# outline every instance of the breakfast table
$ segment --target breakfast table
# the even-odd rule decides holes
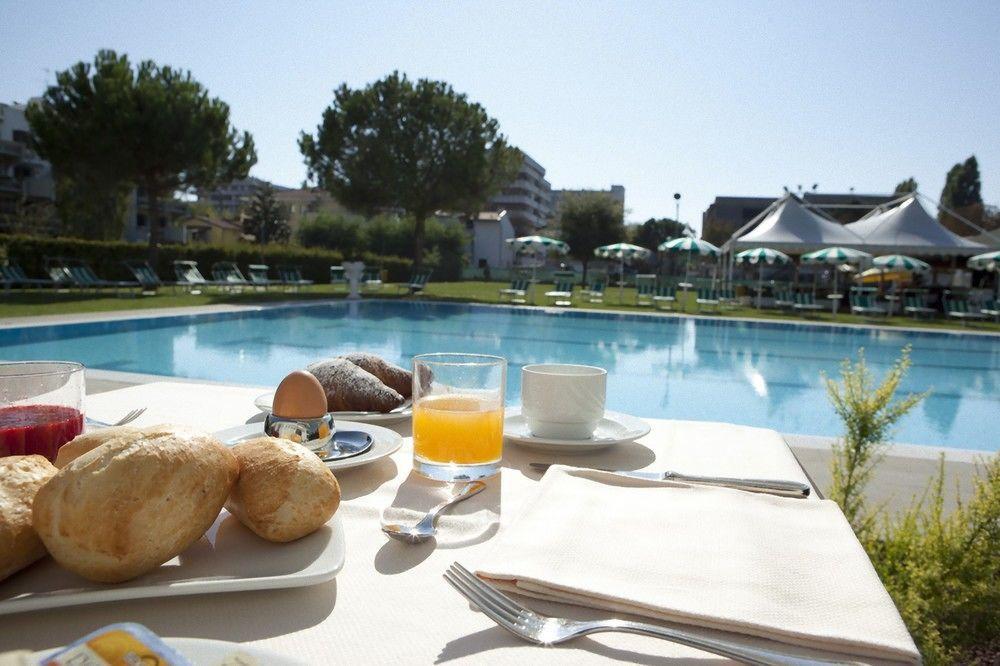
[[[440,520],[438,540],[413,546],[388,539],[379,528],[388,507],[424,510],[441,500],[446,490],[412,473],[412,444],[407,421],[393,427],[406,438],[398,452],[372,464],[336,473],[342,490],[341,516],[346,542],[346,564],[333,581],[305,587],[124,601],[15,614],[1,618],[0,651],[18,648],[42,649],[65,644],[100,626],[123,621],[141,622],[161,636],[216,639],[252,644],[311,663],[377,664],[402,663],[580,664],[613,661],[648,664],[726,661],[719,657],[654,638],[624,634],[599,634],[549,649],[525,643],[499,627],[453,590],[441,576],[455,560],[470,566],[490,550],[494,535],[518,515],[537,489],[541,475],[528,465],[532,462],[555,462],[576,466],[636,470],[645,468],[681,470],[693,474],[787,479],[810,483],[779,432],[722,423],[650,419],[651,432],[640,440],[593,453],[560,457],[506,444],[501,474],[489,479],[487,490],[457,506]],[[252,402],[261,389],[190,383],[158,382],[87,396],[87,416],[111,422],[132,408],[148,408],[135,425],[174,423],[213,432],[262,418]],[[583,619],[608,617],[609,613],[533,599],[529,605],[540,612]]]

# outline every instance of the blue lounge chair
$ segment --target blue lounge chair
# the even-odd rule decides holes
[[[147,261],[141,260],[126,260],[121,263],[131,272],[140,287],[140,293],[144,295],[149,295],[156,294],[157,290],[165,285]]]
[[[570,272],[557,272],[553,274],[554,286],[552,290],[546,292],[545,296],[551,306],[569,307],[573,305],[573,298],[576,279],[574,273]]]
[[[405,289],[409,295],[414,295],[423,293],[427,285],[432,274],[432,269],[424,269],[411,275],[410,281],[405,286],[401,284],[401,288]],[[381,280],[378,281],[381,289]]]
[[[794,297],[793,309],[801,314],[805,315],[827,309],[823,305],[816,303],[814,294],[810,291],[796,293]]]
[[[525,304],[527,301],[527,294],[530,288],[530,280],[525,277],[516,277],[511,280],[509,287],[499,289],[499,297],[501,302],[505,301],[516,304]]]
[[[293,265],[278,265],[276,269],[278,273],[279,279],[286,289],[286,291],[297,291],[302,287],[313,285],[315,281],[303,278],[300,267]]]
[[[672,310],[676,302],[676,287],[670,283],[657,286],[653,296],[653,302],[657,309],[664,310]]]
[[[651,274],[639,274],[635,276],[636,294],[636,306],[649,306],[653,305],[656,287],[656,276]]]
[[[865,315],[880,315],[887,316],[889,311],[879,306],[875,302],[871,291],[852,290],[849,297],[852,314]]]
[[[581,290],[581,296],[586,299],[588,303],[598,304],[603,303],[604,296],[607,285],[607,276],[603,274],[595,274],[589,276],[588,281],[584,289]]]
[[[961,321],[963,328],[970,321],[981,321],[986,319],[986,315],[974,308],[970,307],[968,300],[964,297],[952,295],[951,293],[945,292],[944,307],[947,316]]]
[[[698,312],[701,312],[703,307],[710,308],[715,312],[719,311],[720,302],[715,290],[711,288],[699,287],[697,293],[696,302],[698,306]]]
[[[252,286],[262,288],[266,291],[269,287],[283,284],[280,280],[273,280],[268,277],[270,266],[263,264],[249,264],[247,267],[249,280]]]
[[[904,313],[913,315],[915,319],[924,316],[933,317],[938,311],[934,308],[927,306],[925,298],[922,294],[912,293],[904,294]]]
[[[348,283],[346,276],[345,268],[342,266],[330,266],[330,284],[334,287],[334,291],[336,291],[337,287],[342,286],[346,289],[348,288]]]

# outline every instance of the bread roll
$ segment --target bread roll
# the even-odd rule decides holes
[[[46,547],[60,565],[90,580],[112,583],[128,580],[151,570],[185,550],[213,524],[239,474],[236,456],[225,446],[209,436],[182,431],[164,431],[157,434],[142,434],[115,438],[72,461],[62,469],[35,495],[32,523]]]
[[[64,445],[59,449],[54,463],[56,467],[61,469],[78,457],[99,446],[120,436],[133,437],[140,435],[139,429],[128,426],[114,426],[83,433]]]
[[[328,411],[365,411],[388,412],[403,404],[404,398],[399,392],[387,386],[374,375],[348,360],[340,357],[316,362],[305,368],[319,380],[326,394]]]
[[[0,458],[0,581],[46,555],[45,548],[32,526],[32,504],[37,492],[59,470],[42,455],[25,455],[21,456],[9,456]]]
[[[314,453],[299,444],[286,440],[267,437],[261,437],[238,444],[233,449],[241,468],[240,476],[224,506],[246,526],[262,538],[276,542],[287,542],[303,537],[317,530],[331,518],[339,506],[341,493],[336,478]]]

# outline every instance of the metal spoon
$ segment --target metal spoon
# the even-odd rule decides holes
[[[412,526],[406,526],[395,524],[382,525],[382,531],[390,537],[411,544],[423,543],[433,537],[436,532],[435,523],[441,511],[452,505],[477,494],[486,488],[486,484],[481,481],[472,481],[463,486],[455,495],[431,509],[419,522]]]

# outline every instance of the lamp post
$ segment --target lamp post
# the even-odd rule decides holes
[[[674,193],[673,197],[675,201],[675,221],[680,222],[679,217],[679,205],[681,197],[681,193]]]

